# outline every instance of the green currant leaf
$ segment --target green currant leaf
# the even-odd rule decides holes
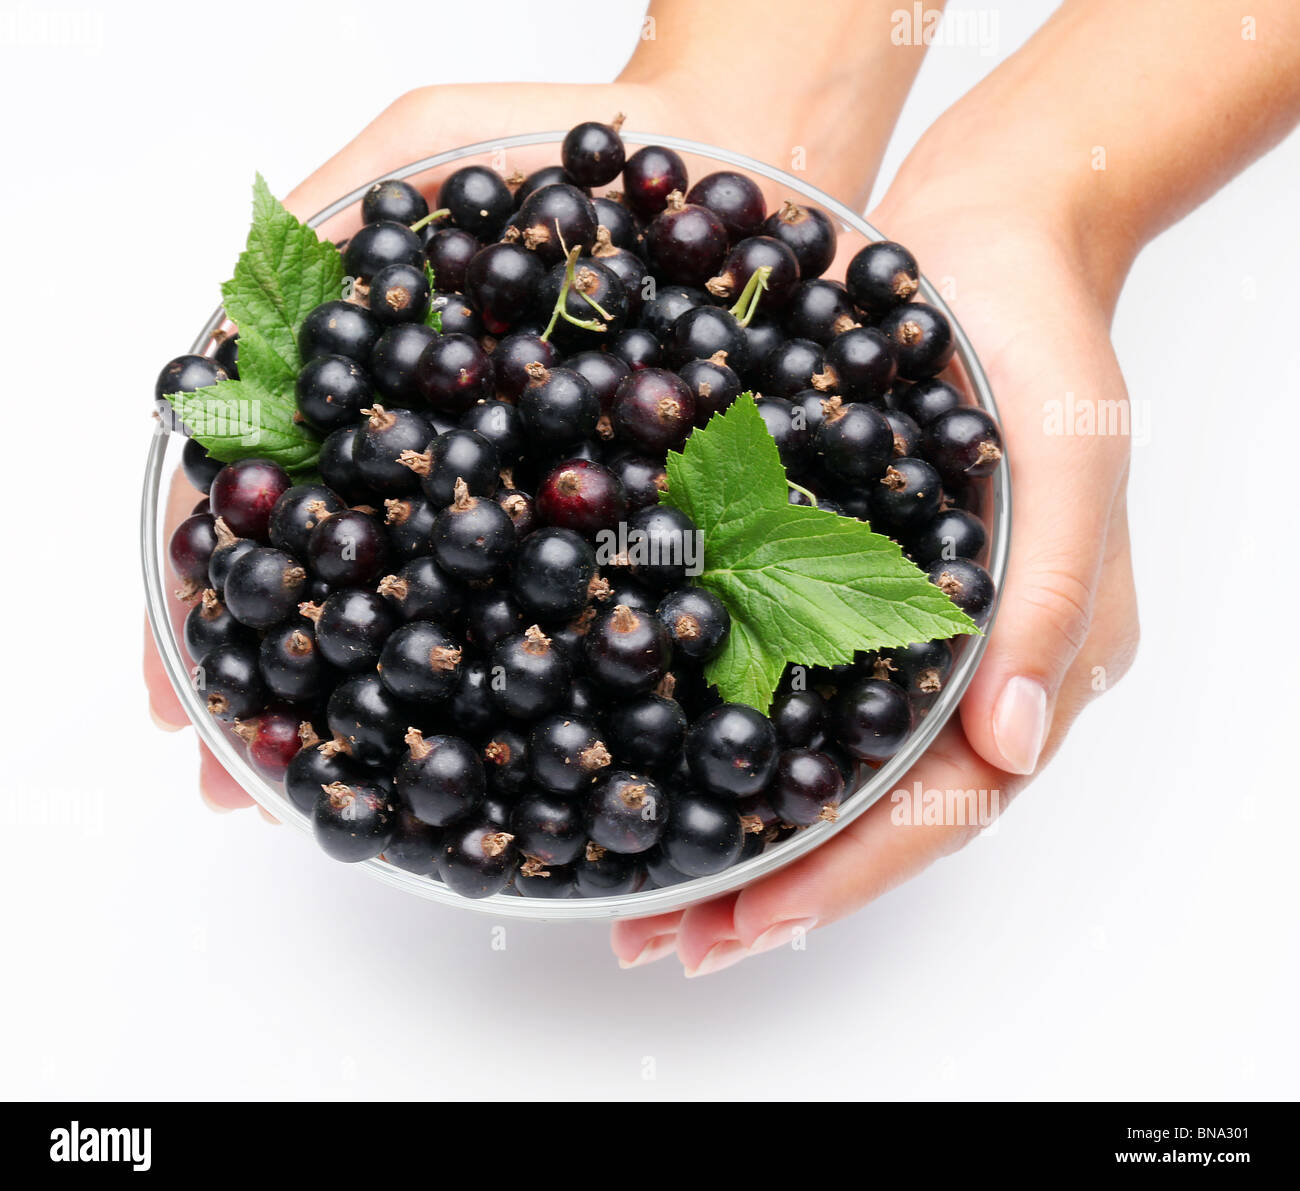
[[[857,520],[818,509],[788,504],[788,482],[776,446],[750,394],[743,394],[729,409],[692,434],[683,451],[668,456],[669,486],[663,500],[690,516],[704,536],[704,570],[696,581],[722,598],[732,616],[732,630],[722,652],[708,664],[706,675],[728,701],[746,702],[766,712],[787,662],[815,666],[848,663],[857,652],[977,632],[975,624],[914,565],[894,542]]]
[[[241,379],[221,381],[217,385],[187,393],[178,393],[169,398],[177,414],[213,457],[223,462],[250,457],[265,458],[277,463],[291,473],[299,473],[315,469],[322,440],[304,424],[295,420],[296,409],[292,403],[286,406],[281,396],[267,391],[243,375],[241,354]]]

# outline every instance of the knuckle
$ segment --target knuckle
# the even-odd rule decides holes
[[[1019,600],[1041,613],[1053,629],[1075,654],[1081,650],[1088,637],[1092,619],[1093,592],[1089,584],[1064,567],[1053,566],[1036,571]]]

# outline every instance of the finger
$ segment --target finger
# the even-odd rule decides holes
[[[150,713],[156,725],[164,731],[177,731],[188,725],[189,719],[182,707],[178,696],[166,674],[150,628],[146,620],[144,631],[143,669],[149,703]]]
[[[746,948],[737,937],[734,922],[734,910],[739,894],[731,894],[688,908],[678,929],[675,948],[688,977],[704,976],[733,965],[746,957]]]
[[[225,769],[206,745],[200,741],[199,745],[200,759],[199,781],[200,793],[205,803],[214,810],[223,813],[253,805],[254,800]]]
[[[740,892],[735,904],[729,931],[719,931],[718,941],[735,937],[751,955],[779,946],[851,913],[925,869],[930,863],[959,849],[1002,811],[1023,783],[990,765],[973,752],[957,724],[950,722],[920,762],[907,773],[894,791],[814,852]],[[942,798],[945,810],[937,823],[920,814],[918,796]],[[705,941],[692,939],[692,947],[700,948]]]
[[[1043,415],[1049,395],[1076,391],[1078,400],[1100,409],[1127,408],[1127,398],[1117,368],[1096,368],[1096,362],[1112,355],[1103,327],[1091,333],[1091,342],[1072,341],[1067,359],[1058,351],[1034,361],[1035,343],[1057,347],[1056,337],[1031,332],[1028,346],[1016,340],[1016,377],[1007,380],[1004,426],[1016,505],[1009,566],[996,623],[979,669],[961,706],[962,722],[976,752],[988,762],[1013,774],[1034,772],[1047,737],[1058,690],[1088,634],[1109,522],[1125,469],[1127,438],[1107,434],[1065,435]],[[1096,321],[1074,317],[1073,325],[1094,326]]]
[[[623,967],[639,966],[663,957],[673,951],[677,927],[683,915],[682,911],[677,911],[643,918],[623,920],[614,923],[611,929],[611,948]]]

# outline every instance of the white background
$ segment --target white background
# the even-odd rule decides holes
[[[806,954],[777,953],[690,983],[673,961],[620,973],[599,927],[508,925],[505,951],[490,949],[491,919],[420,903],[323,859],[307,840],[246,813],[215,817],[197,799],[193,733],[165,737],[151,726],[138,673],[140,603],[135,518],[155,372],[193,338],[242,242],[255,167],[283,194],[401,91],[424,82],[499,79],[607,81],[633,47],[642,11],[636,2],[461,5],[332,3],[302,8],[251,3],[0,7],[0,92],[4,114],[4,488],[3,641],[4,761],[0,768],[0,1095],[11,1097],[1277,1097],[1297,1094],[1295,677],[1297,388],[1300,384],[1296,216],[1300,139],[1294,137],[1152,247],[1137,264],[1114,329],[1133,398],[1151,421],[1150,442],[1137,448],[1130,496],[1145,640],[1131,676],[1083,717],[1057,761],[991,835],[849,921],[812,936]],[[903,115],[882,181],[931,119],[1032,32],[1047,5],[1002,3],[996,53],[936,46]],[[472,20],[479,54],[437,51]]]

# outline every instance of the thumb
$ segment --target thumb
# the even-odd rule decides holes
[[[1053,433],[1040,409],[1033,415],[1010,409],[1004,417],[1015,505],[1009,567],[990,643],[961,708],[963,727],[972,746],[986,761],[1009,773],[1029,774],[1035,771],[1049,731],[1059,688],[1088,635],[1112,509],[1121,489],[1128,439],[1095,435],[1081,437]],[[1116,400],[1110,392],[1095,391],[1080,397]],[[1011,389],[1012,406],[1019,393]],[[1118,400],[1125,400],[1120,382]],[[1103,381],[1097,389],[1112,388]]]

